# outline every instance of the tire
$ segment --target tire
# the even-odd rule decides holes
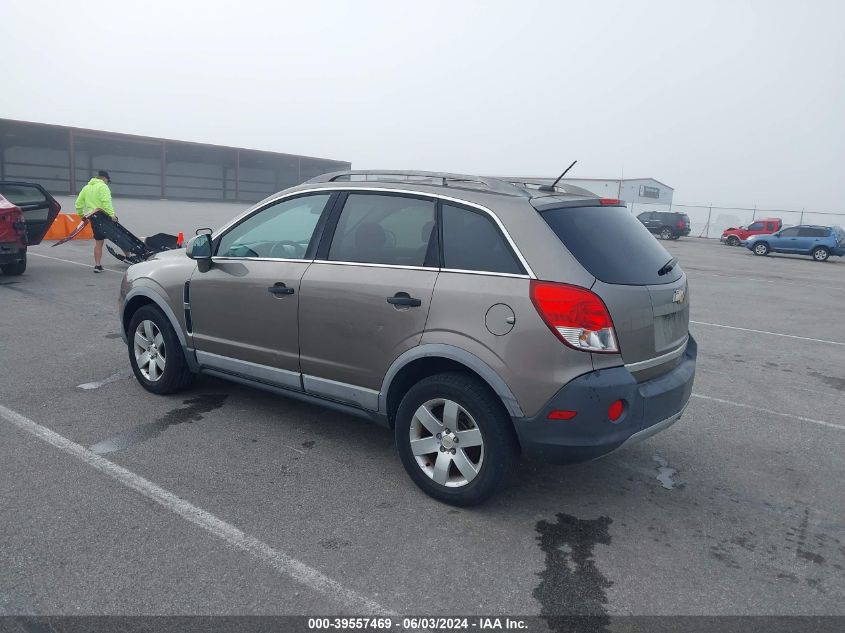
[[[666,240],[674,238],[674,233],[671,227],[662,227],[659,232],[660,238]]]
[[[185,359],[182,347],[177,335],[168,318],[157,306],[145,305],[138,309],[132,316],[127,334],[128,340],[128,352],[131,366],[138,382],[149,392],[161,395],[173,393],[184,390],[192,383],[195,376],[190,370]]]
[[[27,264],[26,252],[24,253],[20,261],[0,266],[0,269],[4,275],[11,276],[20,276],[25,272]]]
[[[753,250],[754,254],[759,256],[763,256],[767,255],[770,251],[769,245],[765,242],[759,242],[754,245]]]
[[[812,256],[815,261],[824,262],[829,258],[829,252],[827,248],[822,246],[814,248],[812,252]]]
[[[727,239],[727,245],[732,247],[736,247],[740,245],[740,240],[735,236],[729,236]]]
[[[511,420],[497,396],[479,378],[461,373],[442,373],[425,378],[411,388],[402,399],[396,415],[395,436],[400,459],[412,480],[428,495],[442,502],[457,506],[468,506],[481,503],[502,486],[513,467],[517,452],[517,443]],[[431,452],[414,454],[431,447]],[[412,446],[412,439],[419,443],[416,448]],[[450,420],[458,429],[449,428]],[[441,439],[434,432],[441,431]]]

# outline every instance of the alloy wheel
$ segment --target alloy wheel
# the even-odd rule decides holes
[[[461,487],[470,483],[480,472],[484,457],[484,444],[481,432],[472,416],[458,403],[448,399],[438,398],[427,401],[418,407],[411,422],[409,435],[411,450],[420,469],[436,483],[449,487]]]
[[[144,378],[152,382],[158,381],[163,374],[166,364],[166,349],[162,333],[156,324],[150,320],[143,320],[138,324],[134,336],[133,346],[135,359],[139,370]]]

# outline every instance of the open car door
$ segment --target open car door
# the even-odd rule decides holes
[[[36,245],[40,243],[52,223],[61,210],[60,204],[40,185],[35,183],[8,181],[0,181],[0,194],[13,204],[21,209],[27,229],[27,245]]]

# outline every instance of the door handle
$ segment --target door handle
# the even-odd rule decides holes
[[[272,294],[277,296],[286,295],[291,295],[295,292],[294,288],[288,288],[283,282],[278,282],[272,286],[267,288],[268,292]]]
[[[417,307],[421,306],[421,300],[416,298],[410,297],[409,293],[401,292],[397,292],[393,297],[389,297],[386,299],[389,304],[396,306]]]

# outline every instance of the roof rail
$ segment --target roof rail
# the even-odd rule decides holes
[[[309,179],[308,183],[319,183],[343,181],[361,182],[366,181],[397,182],[418,182],[428,180],[433,181],[419,184],[432,184],[436,186],[478,189],[475,185],[479,185],[492,192],[507,195],[525,197],[531,197],[530,193],[522,186],[497,178],[441,172],[436,172],[409,170],[344,170],[325,174]]]

